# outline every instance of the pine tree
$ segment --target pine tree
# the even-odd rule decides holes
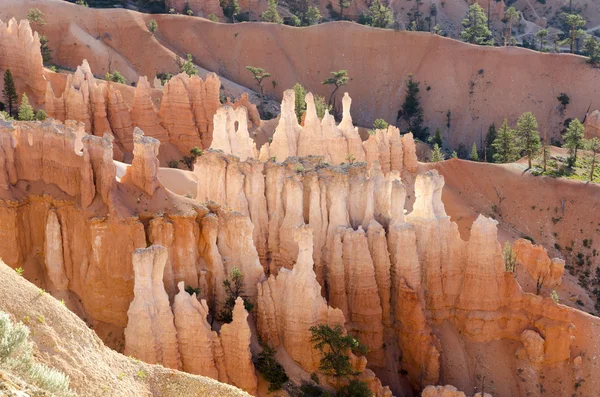
[[[512,32],[513,24],[520,19],[521,15],[515,8],[511,6],[505,11],[504,16],[504,20],[507,26],[503,33],[504,45],[505,47],[509,44],[514,44],[515,42],[512,37]]]
[[[571,121],[563,138],[565,142],[564,146],[568,149],[569,156],[568,159],[568,163],[569,167],[575,166],[577,159],[577,155],[578,149],[583,148],[584,138],[584,125],[576,118]]]
[[[33,108],[30,104],[27,96],[24,92],[23,94],[21,103],[18,114],[18,119],[22,121],[31,121],[35,120],[35,114]]]
[[[477,2],[470,6],[466,17],[461,21],[464,29],[461,33],[461,37],[463,41],[473,44],[484,45],[493,45],[494,43],[491,32],[487,26],[488,19],[484,11]]]
[[[600,150],[600,140],[597,136],[585,142],[585,148],[589,151],[591,152],[592,161],[591,162],[590,167],[589,182],[593,182],[596,162],[596,155]]]
[[[569,29],[567,33],[567,38],[560,44],[569,44],[571,53],[575,53],[575,44],[577,39],[585,35],[585,31],[581,28],[585,26],[586,22],[580,15],[576,14],[567,14],[565,18],[565,22]]]
[[[518,119],[516,130],[516,134],[518,141],[520,147],[527,157],[528,159],[528,167],[531,168],[532,158],[537,155],[541,147],[537,121],[532,112],[526,112]]]
[[[246,69],[252,74],[260,89],[261,103],[260,110],[264,112],[264,93],[263,80],[270,77],[271,75],[270,73],[265,71],[263,68],[252,66],[246,66]]]
[[[540,41],[539,45],[540,45],[539,51],[542,52],[546,51],[545,50],[546,40],[549,33],[547,29],[540,29],[535,35]]]
[[[434,137],[431,139],[431,143],[436,144],[441,148],[443,145],[443,139],[442,137],[440,128],[438,127],[436,130]]]
[[[344,9],[350,7],[353,1],[354,0],[338,0],[338,4],[340,8],[340,19],[344,19],[343,15]]]
[[[433,147],[433,148],[431,156],[431,162],[439,162],[444,160],[444,155],[437,143],[435,143]]]
[[[422,140],[426,140],[428,133],[428,128],[423,127],[423,109],[420,102],[419,95],[420,90],[419,87],[419,82],[413,80],[413,75],[409,73],[409,79],[406,84],[407,93],[401,110],[401,116],[406,122],[408,127],[408,131],[413,133],[415,137]]]
[[[279,14],[277,10],[277,7],[278,3],[274,0],[268,0],[268,8],[261,15],[261,20],[264,22],[278,23],[279,24],[283,23],[283,20]]]
[[[4,83],[3,96],[5,100],[8,107],[10,117],[14,117],[13,110],[18,103],[18,96],[12,74],[8,68],[4,74]]]
[[[383,4],[382,4],[380,0],[373,0],[370,6],[367,14],[361,16],[364,23],[366,25],[379,28],[386,28],[390,26],[393,22],[393,14],[390,8]]]
[[[297,117],[299,123],[302,121],[302,116],[306,110],[306,105],[305,98],[307,93],[303,86],[298,83],[296,83],[293,88],[295,95],[295,113]]]
[[[323,81],[322,82],[323,85],[333,85],[334,89],[330,95],[328,102],[328,106],[335,109],[335,95],[338,90],[341,86],[346,85],[349,79],[347,70],[337,70],[339,71],[330,72],[331,76]]]
[[[476,144],[474,143],[473,143],[470,155],[470,160],[475,161],[479,161],[479,157]]]
[[[193,76],[198,75],[198,72],[196,68],[193,63],[193,58],[191,54],[187,54],[187,59],[181,64],[180,68],[180,72],[185,72],[189,77]]]
[[[507,163],[512,162],[518,159],[518,148],[516,144],[515,131],[509,127],[506,119],[504,119],[503,123],[497,134],[497,136],[492,145],[495,152],[492,159],[499,163]]]
[[[494,162],[494,158],[495,150],[493,146],[493,142],[494,142],[497,136],[496,127],[495,129],[495,124],[491,124],[486,135],[485,142],[485,161],[490,162]]]

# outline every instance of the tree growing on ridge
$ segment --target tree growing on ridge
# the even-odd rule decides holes
[[[3,96],[5,101],[8,108],[9,116],[14,117],[13,113],[13,109],[15,108],[18,103],[18,96],[15,85],[13,77],[10,69],[7,69],[4,74],[4,81]]]
[[[321,324],[316,326],[310,327],[311,336],[310,340],[316,350],[321,351],[322,355],[319,368],[325,374],[339,378],[347,377],[354,374],[351,364],[349,354],[351,352],[362,355],[366,354],[366,348],[359,343],[355,338],[350,335],[344,335],[344,330],[339,324],[332,327],[328,325]]]
[[[520,20],[521,16],[520,12],[515,9],[515,8],[511,6],[505,11],[503,20],[507,26],[502,35],[504,40],[504,46],[507,46],[509,44],[513,44],[512,30],[514,23]]]
[[[565,14],[565,20],[566,24],[569,28],[567,39],[563,40],[562,44],[570,44],[570,52],[573,54],[575,51],[575,44],[577,39],[585,35],[585,31],[581,27],[585,26],[586,22],[580,15],[576,14]]]
[[[470,160],[475,161],[479,161],[479,156],[476,144],[474,143],[473,143],[470,155]]]
[[[591,152],[591,157],[590,172],[588,181],[593,183],[596,160],[596,155],[600,150],[600,140],[597,136],[585,142],[585,149]]]
[[[275,23],[279,24],[283,23],[283,20],[279,14],[277,10],[277,7],[278,3],[274,0],[268,0],[268,8],[261,15],[261,21],[266,22]]]
[[[528,167],[531,168],[532,164],[532,158],[537,155],[541,147],[537,121],[532,112],[527,112],[521,115],[517,123],[516,134],[520,147],[525,154],[528,160]]]
[[[494,158],[495,150],[492,143],[496,140],[497,134],[495,124],[491,124],[486,135],[485,142],[484,161],[489,162],[494,162]]]
[[[428,128],[423,126],[424,119],[423,118],[423,108],[422,108],[419,96],[420,89],[419,88],[419,82],[413,80],[413,75],[409,73],[409,78],[406,84],[406,95],[405,100],[402,106],[400,114],[407,124],[408,127],[408,131],[413,133],[415,137],[424,141],[426,140],[428,133]]]
[[[338,4],[340,8],[340,19],[344,19],[343,18],[344,9],[349,8],[352,4],[353,0],[338,0]]]
[[[23,94],[21,103],[18,114],[18,119],[22,121],[31,121],[35,120],[35,114],[33,108],[30,104],[28,98],[28,97],[24,92]]]
[[[260,89],[261,105],[261,110],[264,111],[264,94],[263,79],[271,77],[270,73],[265,71],[263,68],[252,66],[246,66],[246,68],[252,75]]]
[[[359,23],[370,26],[380,28],[388,28],[393,22],[393,14],[390,8],[384,4],[382,4],[380,0],[374,0],[369,7],[367,14],[362,14],[359,19]]]
[[[507,163],[512,162],[518,159],[518,147],[516,143],[515,133],[513,129],[510,128],[506,119],[504,119],[502,126],[498,131],[497,135],[492,144],[494,150],[493,159],[499,163]]]
[[[444,160],[444,155],[437,143],[434,143],[434,144],[431,156],[431,162],[439,162]]]
[[[337,70],[339,71],[330,72],[331,75],[332,76],[322,81],[322,85],[333,85],[334,89],[330,95],[328,102],[328,106],[329,106],[335,109],[335,95],[340,87],[346,85],[349,79],[347,70]]]
[[[487,26],[487,18],[484,11],[478,3],[475,3],[469,7],[467,15],[462,21],[463,30],[461,33],[461,39],[468,43],[482,45],[493,45],[494,43],[491,32]]]
[[[540,52],[544,52],[545,50],[546,41],[548,34],[549,34],[547,29],[541,29],[536,33],[535,37],[539,39],[539,43],[540,47],[539,50]]]
[[[576,118],[570,122],[566,132],[563,138],[565,142],[564,146],[568,149],[569,156],[567,162],[569,167],[575,166],[577,159],[578,149],[582,149],[584,142],[584,125]]]

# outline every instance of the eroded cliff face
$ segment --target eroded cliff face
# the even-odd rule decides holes
[[[66,75],[51,72],[43,68],[38,32],[33,32],[28,21],[24,20],[18,23],[12,18],[6,25],[0,21],[0,71],[11,70],[15,79],[19,93],[27,91],[35,107],[44,108],[48,116],[63,122],[70,120],[83,123],[85,131],[96,136],[102,136],[107,133],[114,136],[113,157],[120,161],[130,161],[133,156],[134,127],[139,127],[148,136],[158,140],[164,145],[169,144],[185,155],[194,147],[207,148],[212,144],[213,118],[221,105],[219,95],[221,83],[217,75],[213,73],[208,74],[204,80],[197,76],[189,77],[185,72],[175,76],[163,86],[152,88],[146,77],[140,77],[135,88],[125,85],[96,79],[86,59],[73,73]],[[258,127],[260,121],[256,107],[249,102],[246,94],[233,104],[240,114],[247,108],[245,124],[249,122]],[[174,155],[165,153],[163,161]],[[222,17],[221,8],[217,2],[216,8]]]
[[[246,123],[237,120],[246,120],[231,111],[221,109],[215,116],[215,124],[214,139],[210,149],[221,150],[226,154],[232,154],[243,160],[250,158],[258,158],[264,162],[272,160],[281,162],[290,157],[320,156],[325,163],[336,165],[344,163],[367,162],[369,168],[378,168],[386,175],[393,171],[401,173],[404,169],[414,173],[417,168],[416,150],[412,134],[408,133],[401,137],[398,129],[391,125],[385,130],[376,130],[371,133],[368,140],[362,142],[357,129],[353,126],[350,112],[351,99],[346,92],[343,98],[343,118],[338,126],[333,117],[327,110],[322,120],[318,118],[312,93],[305,95],[306,109],[303,125],[299,125],[295,112],[295,96],[293,90],[288,90],[284,92],[279,121],[271,142],[263,145],[257,154],[254,142],[248,138]]]
[[[50,121],[43,123],[0,123],[0,178],[2,190],[0,256],[13,267],[25,265],[51,291],[59,291],[81,301],[83,315],[101,335],[104,326],[125,330],[125,350],[143,359],[225,380],[253,393],[257,389],[250,352],[251,320],[262,340],[285,351],[307,373],[317,370],[320,356],[311,346],[309,326],[320,324],[339,324],[370,348],[366,358],[353,357],[353,364],[377,395],[391,395],[374,373],[405,371],[413,386],[438,383],[444,367],[445,342],[442,327],[450,323],[465,343],[489,343],[500,340],[513,341],[517,358],[540,371],[556,363],[570,368],[574,340],[573,311],[544,297],[524,293],[511,273],[505,272],[495,221],[481,216],[473,224],[469,242],[461,240],[457,227],[446,214],[441,198],[444,180],[435,170],[414,176],[406,169],[383,172],[378,162],[326,165],[317,157],[289,158],[282,163],[271,161],[264,163],[249,156],[245,161],[210,149],[197,159],[193,172],[198,179],[196,201],[175,195],[159,183],[157,157],[159,141],[137,132],[132,142],[134,156],[131,167],[111,161],[114,139],[83,134],[77,125],[67,126]],[[222,308],[225,299],[222,283],[235,265],[244,273],[245,293],[256,306],[252,319],[238,302],[233,323],[215,334],[206,319]],[[546,269],[547,280],[560,280],[560,264],[538,249],[519,241],[514,248],[525,269]],[[409,187],[416,193],[412,213],[403,213]],[[184,287],[200,288],[201,300],[185,292]],[[201,359],[189,351],[203,352]]]

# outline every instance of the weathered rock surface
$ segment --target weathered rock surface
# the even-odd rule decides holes
[[[592,112],[587,114],[585,121],[585,135],[587,139],[592,139],[590,138],[596,137],[600,138],[600,110],[595,110]]]
[[[225,362],[230,383],[253,395],[256,395],[257,389],[257,380],[250,350],[250,345],[251,331],[247,320],[248,314],[244,307],[243,299],[238,296],[233,312],[233,321],[222,326],[220,335],[222,340]]]
[[[167,257],[167,251],[164,247],[152,245],[148,248],[136,250],[133,255],[133,264],[135,277],[134,298],[127,313],[128,317],[128,324],[125,330],[125,353],[152,364],[159,363],[167,367],[177,369],[181,367],[177,339],[177,333],[168,297],[163,285],[163,272]]]
[[[530,277],[538,284],[544,287],[553,288],[561,284],[565,266],[565,261],[558,258],[549,258],[547,251],[544,247],[537,245],[533,245],[529,240],[519,239],[513,245],[513,250],[515,254],[517,263],[523,265]]]

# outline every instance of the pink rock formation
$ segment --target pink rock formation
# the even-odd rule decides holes
[[[585,134],[586,138],[590,139],[594,137],[600,138],[600,110],[595,110],[592,112],[587,114],[585,120],[584,127],[585,125]]]
[[[54,292],[67,290],[69,282],[65,270],[64,266],[62,236],[61,227],[55,210],[48,212],[48,219],[46,224],[45,243],[44,257],[47,280],[49,291]]]
[[[16,82],[17,88],[24,88],[30,96],[30,100],[35,104],[43,104],[45,101],[45,95],[47,83],[45,78],[41,53],[39,37],[37,32],[33,32],[28,21],[24,19],[18,23],[13,17],[7,24],[0,21],[0,70],[4,71],[10,69]]]
[[[152,89],[146,77],[140,77],[136,85],[133,102],[131,109],[131,118],[134,126],[136,126],[145,132],[146,135],[154,138],[162,142],[167,142],[169,138],[166,130],[162,126],[152,99]]]
[[[168,131],[170,140],[179,150],[185,153],[192,147],[202,147],[199,133],[196,127],[194,116],[187,90],[187,86],[189,83],[189,78],[186,73],[181,73],[170,79],[163,87],[163,96],[159,113],[163,127]]]
[[[134,298],[127,313],[128,317],[128,324],[125,330],[125,348],[124,353],[149,363],[158,363],[170,368],[179,369],[181,365],[179,354],[176,330],[173,315],[163,283],[163,272],[167,256],[167,251],[164,247],[154,245],[144,249],[137,249],[133,255],[133,265],[135,277]]]
[[[232,384],[253,395],[256,395],[258,384],[250,350],[250,345],[251,331],[247,320],[248,314],[244,307],[243,299],[238,296],[233,312],[233,321],[222,326],[220,335],[223,347],[225,363],[227,368],[227,373]]]
[[[450,385],[444,386],[436,386],[430,385],[425,388],[422,393],[422,397],[466,397],[465,393],[461,392],[455,387]]]
[[[268,280],[258,285],[257,314],[257,325],[259,334],[263,340],[274,346],[283,345],[290,356],[294,360],[305,370],[313,373],[319,366],[320,356],[319,352],[309,347],[310,333],[309,328],[318,324],[343,325],[345,321],[341,310],[330,307],[321,295],[321,287],[317,281],[313,268],[313,255],[312,230],[308,225],[296,229],[295,236],[298,246],[298,259],[292,270],[282,269],[276,277],[272,275]]]
[[[156,139],[144,136],[143,131],[136,127],[134,134],[134,156],[132,164],[127,170],[125,175],[123,181],[130,181],[136,186],[147,194],[151,196],[160,185],[158,178],[158,173],[159,163],[157,158],[160,142]]]
[[[561,284],[562,278],[564,271],[565,261],[558,258],[550,259],[545,248],[541,246],[532,244],[529,240],[519,239],[513,245],[513,250],[515,254],[517,263],[523,265],[527,272],[534,281],[543,287],[552,288],[556,287]]]
[[[239,157],[241,161],[251,158],[258,159],[258,152],[256,148],[256,144],[250,137],[248,131],[247,118],[247,111],[245,107],[240,107],[236,110],[229,106],[225,106],[218,109],[214,117],[214,128],[212,140],[210,148],[216,150],[220,150],[227,154],[231,154]]]
[[[184,371],[213,378],[225,383],[229,383],[223,349],[219,338],[216,332],[212,330],[207,320],[208,308],[206,300],[198,301],[195,294],[191,295],[184,290],[184,282],[178,284],[179,292],[175,298],[173,306],[174,321],[177,332],[177,338]]]
[[[226,105],[233,107],[234,111],[241,107],[245,107],[247,111],[249,121],[252,125],[256,127],[260,126],[261,122],[260,116],[256,105],[252,104],[250,101],[247,93],[243,93],[237,101],[231,102],[230,98],[227,98]],[[241,9],[244,7],[240,5]]]

